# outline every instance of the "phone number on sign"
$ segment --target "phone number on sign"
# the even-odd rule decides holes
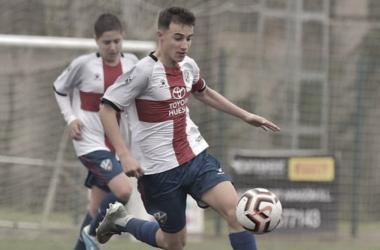
[[[319,228],[321,225],[321,214],[320,210],[316,208],[310,209],[294,209],[290,208],[284,209],[283,207],[282,217],[281,221],[278,227],[279,228]]]

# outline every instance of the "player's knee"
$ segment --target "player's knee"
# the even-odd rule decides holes
[[[121,200],[127,202],[129,199],[132,193],[132,186],[130,181],[127,176],[123,173],[121,173],[112,179],[108,184],[109,187],[116,197]]]
[[[168,242],[166,242],[163,247],[164,249],[171,250],[181,250],[185,249],[186,242],[184,239],[183,241],[179,241],[173,242],[174,241]]]
[[[185,249],[186,241],[186,234],[187,230],[183,228],[183,230],[179,232],[174,234],[164,233],[163,231],[159,230],[158,235],[158,242],[161,248],[169,250],[181,250]]]
[[[123,201],[127,202],[129,200],[132,193],[132,187],[123,187],[119,189],[115,192],[114,193],[117,198]]]
[[[232,226],[238,224],[237,217],[236,219],[236,214],[235,207],[233,207],[233,208],[225,210],[226,211],[223,211],[222,215],[230,226]]]

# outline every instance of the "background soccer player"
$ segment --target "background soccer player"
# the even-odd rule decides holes
[[[114,233],[128,232],[149,245],[170,250],[183,250],[186,243],[186,198],[189,193],[202,208],[210,207],[220,214],[228,223],[230,242],[234,250],[257,250],[254,235],[244,230],[237,220],[235,215],[238,194],[217,159],[207,152],[208,145],[189,116],[188,103],[190,94],[203,103],[214,108],[239,118],[249,124],[266,130],[279,131],[279,127],[266,119],[251,113],[238,107],[206,85],[194,60],[187,56],[192,41],[195,16],[185,8],[171,7],[164,10],[159,14],[157,35],[159,44],[157,50],[138,62],[132,70],[118,78],[117,82],[107,90],[102,99],[104,105],[100,111],[100,117],[105,130],[113,144],[128,175],[139,178],[138,185],[146,210],[155,217],[158,223],[145,221],[128,215],[121,203],[111,205],[104,220],[98,228],[97,237],[100,243],[106,243]],[[117,129],[116,113],[126,108],[130,120],[132,133],[132,150],[130,154]]]
[[[91,189],[89,210],[81,226],[81,233],[74,250],[99,249],[95,241],[95,231],[109,204],[116,201],[126,204],[132,192],[132,188],[129,178],[125,175],[121,165],[115,157],[115,150],[111,144],[105,136],[98,114],[101,98],[106,89],[115,82],[118,76],[131,69],[138,60],[135,55],[122,52],[123,31],[121,23],[117,17],[111,14],[100,15],[94,24],[95,38],[100,52],[80,56],[72,61],[69,67],[63,71],[54,83],[55,96],[65,120],[70,128],[70,135],[73,140],[74,148],[79,159],[89,171],[84,185]],[[117,118],[118,130],[120,125],[121,132],[126,143],[128,132],[124,114],[118,114]],[[70,96],[72,91],[72,103]]]

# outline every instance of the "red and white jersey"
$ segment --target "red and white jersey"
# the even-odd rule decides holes
[[[189,118],[188,99],[191,92],[201,91],[206,87],[206,83],[200,76],[199,68],[193,59],[187,57],[175,68],[166,68],[152,53],[141,60],[128,72],[119,77],[114,85],[107,89],[103,97],[102,101],[111,105],[117,110],[126,110],[130,128],[132,132],[131,149],[132,154],[140,163],[148,175],[166,171],[187,162],[206,149],[208,146],[194,122]]]
[[[106,150],[114,152],[114,149],[106,137],[98,114],[101,102],[101,98],[108,87],[112,85],[119,76],[131,69],[138,59],[135,55],[127,53],[122,53],[119,64],[115,66],[110,66],[104,63],[102,57],[96,52],[91,54],[83,55],[73,60],[69,66],[59,76],[54,83],[54,89],[56,93],[61,96],[68,96],[72,92],[72,98],[70,118],[64,117],[68,123],[75,119],[80,120],[84,125],[82,129],[82,140],[73,140],[74,146],[77,156],[84,155],[97,150]],[[129,134],[125,115],[121,114],[120,119],[120,128],[125,141],[128,143],[128,136]],[[64,113],[62,105],[60,105],[62,113]]]

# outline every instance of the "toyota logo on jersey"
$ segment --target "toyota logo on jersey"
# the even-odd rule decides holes
[[[181,87],[177,86],[178,87],[174,87],[172,91],[172,97],[174,100],[173,102],[169,103],[169,117],[180,115],[186,113],[186,109],[188,100],[187,96],[187,92],[185,87]]]
[[[185,87],[175,87],[172,92],[172,96],[173,98],[179,100],[177,99],[181,99],[186,95],[186,91]]]

